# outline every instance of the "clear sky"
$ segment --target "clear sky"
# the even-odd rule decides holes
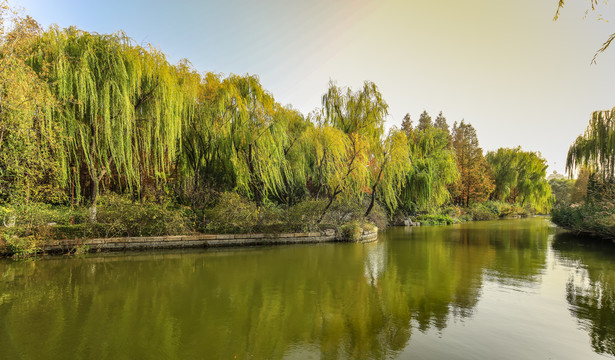
[[[558,0],[228,0],[224,1],[112,0],[9,0],[46,27],[54,23],[62,27],[74,25],[86,31],[108,33],[123,30],[139,44],[150,43],[167,54],[172,63],[186,57],[201,72],[257,74],[265,88],[272,92],[278,102],[291,105],[306,114],[318,107],[330,79],[342,86],[359,87],[365,79],[376,83],[390,107],[388,126],[399,125],[406,112],[416,121],[424,109],[434,118],[442,111],[450,124],[464,119],[476,127],[481,146],[486,150],[520,145],[525,150],[540,151],[547,160],[551,171],[563,172],[568,147],[585,128],[592,111],[615,107],[615,46],[599,57],[596,65],[590,65],[594,52],[615,28],[614,24],[596,20],[596,14],[584,15],[588,0],[568,0],[559,21],[553,22]],[[612,5],[599,12],[608,20],[615,20]]]

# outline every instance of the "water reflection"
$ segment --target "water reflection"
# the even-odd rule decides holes
[[[576,269],[571,274],[566,287],[566,297],[569,304],[571,313],[576,317],[583,328],[589,333],[592,346],[597,353],[615,355],[615,244],[593,239],[580,239],[569,234],[564,233],[556,235],[552,245],[561,261],[570,267]]]
[[[474,315],[485,281],[532,284],[539,282],[546,265],[547,240],[551,231],[544,221],[502,221],[442,227],[425,227],[407,231],[401,228],[388,230],[376,244],[331,244],[233,250],[122,254],[76,258],[56,258],[28,263],[0,261],[0,358],[74,358],[142,358],[144,353],[153,358],[268,358],[379,359],[396,357],[410,345],[413,332],[443,331],[453,321],[465,321]]]

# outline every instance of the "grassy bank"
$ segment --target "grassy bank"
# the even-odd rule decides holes
[[[529,209],[504,202],[490,201],[474,204],[470,207],[448,206],[429,213],[408,215],[398,214],[391,218],[378,204],[366,219],[363,215],[364,204],[344,202],[335,202],[325,211],[328,202],[324,200],[306,200],[289,207],[270,204],[259,208],[253,202],[232,192],[216,194],[215,201],[207,201],[198,206],[180,206],[173,202],[156,201],[149,199],[134,201],[125,196],[113,195],[103,196],[97,208],[97,218],[95,222],[90,219],[90,210],[86,207],[55,206],[35,203],[16,207],[2,207],[0,215],[4,226],[0,227],[0,254],[6,256],[25,257],[37,254],[47,241],[63,239],[78,239],[205,234],[280,233],[291,232],[310,232],[334,229],[339,236],[352,240],[359,237],[362,231],[376,227],[383,229],[392,224],[399,224],[401,218],[410,219],[423,225],[438,225],[472,221],[491,220],[509,216],[526,216],[532,213]],[[77,253],[85,249],[75,249]]]
[[[332,229],[342,236],[352,240],[364,230],[377,226],[385,229],[387,216],[378,205],[368,218],[364,218],[362,204],[335,202],[325,211],[327,200],[307,200],[289,207],[270,204],[259,208],[252,202],[232,192],[217,194],[216,201],[209,202],[202,206],[181,206],[174,203],[154,200],[132,201],[127,196],[111,195],[103,196],[97,208],[96,222],[91,221],[89,209],[85,207],[54,206],[47,204],[32,203],[27,205],[0,208],[0,253],[5,256],[25,257],[36,254],[47,241],[62,239],[76,239],[204,234],[311,232]]]

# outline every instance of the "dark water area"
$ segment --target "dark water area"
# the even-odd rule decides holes
[[[598,242],[559,233],[545,217],[416,228],[392,228],[380,234],[378,242],[366,244],[322,244],[230,249],[92,254],[80,257],[48,257],[35,261],[0,260],[0,359],[416,359],[590,359],[615,357],[615,244]]]

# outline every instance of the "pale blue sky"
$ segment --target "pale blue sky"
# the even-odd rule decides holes
[[[359,87],[365,79],[378,85],[390,107],[389,125],[399,125],[406,112],[415,120],[424,109],[434,117],[442,110],[450,123],[464,119],[476,127],[482,148],[486,150],[520,145],[527,150],[541,151],[553,171],[563,172],[567,147],[584,130],[592,110],[612,108],[615,104],[612,87],[615,82],[615,48],[598,58],[598,65],[589,66],[593,53],[615,28],[610,23],[595,21],[593,14],[583,19],[585,0],[568,1],[559,21],[552,22],[558,0],[378,0],[354,0],[168,1],[10,0],[10,4],[20,6],[45,27],[53,23],[63,27],[74,25],[87,31],[106,33],[123,30],[138,43],[150,43],[167,54],[171,63],[185,57],[201,72],[257,74],[265,88],[272,92],[279,103],[292,105],[305,114],[318,107],[331,78],[343,86]],[[608,20],[611,7],[603,11]]]

